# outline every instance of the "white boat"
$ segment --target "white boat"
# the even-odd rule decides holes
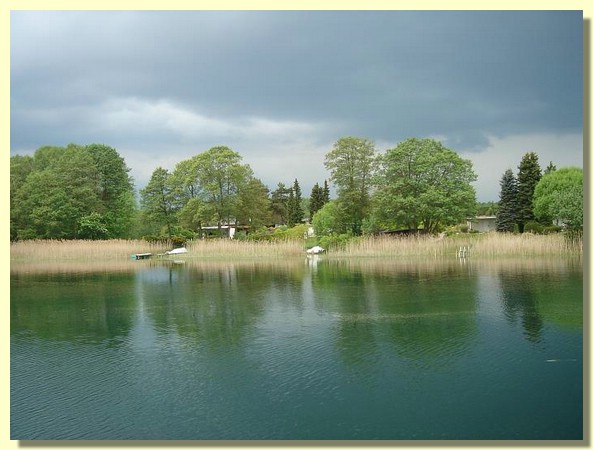
[[[182,254],[187,253],[187,249],[184,247],[180,247],[182,248],[177,248],[166,252],[167,255],[178,254]]]
[[[319,246],[315,246],[311,248],[307,250],[306,249],[307,254],[319,254],[324,252],[326,250]]]

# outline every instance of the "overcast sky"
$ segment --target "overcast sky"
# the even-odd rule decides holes
[[[158,166],[173,170],[177,163],[214,146],[225,145],[240,153],[261,180],[273,190],[280,181],[289,184],[297,177],[307,197],[313,184],[330,177],[323,164],[324,156],[341,136],[359,136],[374,140],[380,153],[409,137],[433,137],[472,161],[479,180],[474,184],[480,201],[498,200],[500,178],[507,168],[516,169],[525,152],[536,151],[543,169],[551,159],[558,167],[583,165],[582,121],[583,19],[581,11],[520,12],[290,11],[187,11],[181,12],[11,11],[11,154],[31,154],[42,145],[103,143],[112,146],[124,157],[138,188],[143,187]]]

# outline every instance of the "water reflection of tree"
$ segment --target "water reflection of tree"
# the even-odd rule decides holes
[[[128,334],[132,325],[135,303],[133,275],[128,273],[89,273],[83,274],[61,273],[57,274],[33,275],[13,274],[11,281],[11,333],[30,332],[43,339],[70,341],[77,343],[96,343],[103,342],[107,345],[115,344],[123,340]]]
[[[334,313],[338,318],[336,343],[344,359],[348,362],[361,362],[369,360],[382,344],[386,343],[397,351],[404,358],[425,364],[445,364],[462,354],[469,347],[476,332],[477,286],[476,278],[468,270],[457,265],[438,265],[410,264],[403,266],[384,262],[380,265],[326,265],[316,279],[318,302],[324,303],[324,308]]]
[[[283,266],[249,264],[217,263],[199,265],[193,264],[188,267],[168,267],[168,271],[176,271],[175,276],[162,277],[161,281],[154,279],[142,283],[144,305],[158,332],[169,332],[172,328],[190,345],[205,345],[212,348],[226,348],[239,345],[263,316],[270,301],[277,300],[291,302],[291,307],[302,308],[301,280],[303,275],[302,270],[292,271]]]
[[[500,267],[498,273],[501,289],[501,298],[504,315],[512,324],[520,320],[526,339],[532,342],[541,342],[545,322],[549,321],[563,327],[582,328],[582,304],[583,300],[582,273],[578,268],[571,268],[567,265],[556,265],[549,267]]]
[[[543,326],[543,321],[538,312],[536,297],[532,285],[533,279],[525,273],[511,273],[504,271],[499,274],[499,278],[501,287],[501,297],[504,315],[512,324],[520,320],[523,328],[525,337],[532,342],[540,342]]]

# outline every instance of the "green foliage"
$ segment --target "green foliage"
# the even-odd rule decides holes
[[[271,196],[271,200],[272,218],[275,224],[287,224],[289,219],[288,218],[288,206],[291,190],[283,182],[278,182],[277,189],[272,192]]]
[[[13,228],[10,235],[17,239],[46,238],[59,238],[72,239],[77,237],[80,219],[92,213],[101,211],[101,201],[99,195],[99,172],[87,148],[71,144],[65,148],[46,147],[44,151],[35,152],[43,158],[38,165],[34,159],[33,169],[14,193],[12,199],[11,224]]]
[[[249,225],[252,227],[257,228],[268,225],[272,222],[271,202],[269,198],[269,191],[262,181],[256,178],[252,178],[244,185],[239,194],[236,215],[237,222]]]
[[[104,217],[100,214],[96,212],[92,212],[92,213],[79,219],[78,228],[78,238],[83,239],[97,240],[110,238],[109,231],[106,225]]]
[[[114,149],[96,144],[84,146],[71,144],[66,147],[40,147],[32,157],[14,156],[11,160],[11,239],[56,238],[74,239],[83,236],[95,236],[126,237],[131,231],[135,208],[132,180],[126,175],[129,170],[122,159]]]
[[[544,229],[543,225],[535,221],[530,221],[524,224],[524,232],[528,232],[534,234],[542,234]]]
[[[216,146],[194,157],[198,184],[201,189],[203,199],[214,207],[218,224],[229,223],[236,215],[240,192],[252,177],[253,173],[249,165],[241,164],[242,157],[236,152],[225,146]]]
[[[553,220],[563,224],[569,229],[578,230],[582,230],[583,226],[583,170],[579,168],[571,167],[567,168],[562,168],[551,172],[543,176],[537,185],[534,191],[534,214],[541,220]]]
[[[499,202],[479,202],[476,206],[476,215],[481,216],[496,216],[499,209]]]
[[[517,178],[517,209],[516,220],[519,226],[520,231],[523,232],[526,223],[535,219],[533,208],[533,198],[535,188],[541,178],[541,169],[539,165],[537,153],[529,152],[524,155],[518,168],[519,170]]]
[[[340,250],[344,249],[347,244],[353,241],[355,238],[352,233],[343,233],[341,234],[336,234],[328,235],[320,237],[317,244],[326,250]]]
[[[317,236],[328,236],[332,234],[339,234],[343,229],[343,225],[341,222],[341,213],[338,201],[333,200],[326,204],[317,212],[315,214],[312,219],[312,225]]]
[[[443,226],[458,223],[475,212],[475,192],[470,183],[476,180],[471,161],[460,158],[457,153],[444,147],[441,143],[431,139],[422,139],[412,138],[387,151],[381,160],[381,169],[376,179],[377,188],[373,197],[373,213],[380,222],[397,224],[397,226],[412,229],[423,228],[431,234]]]
[[[374,143],[367,139],[355,137],[345,137],[338,140],[331,151],[325,156],[325,168],[330,171],[332,181],[337,188],[338,200],[341,212],[340,217],[341,223],[340,228],[344,228],[356,235],[362,234],[362,221],[370,213],[370,196],[371,180],[376,168],[376,158]]]
[[[547,174],[548,174],[558,169],[557,168],[551,161],[550,161],[548,165],[544,171],[544,175]]]
[[[140,191],[142,208],[147,220],[153,222],[154,226],[159,228],[164,225],[167,229],[167,234],[170,239],[173,234],[172,227],[176,224],[175,207],[175,198],[174,193],[169,183],[170,174],[166,169],[159,167],[153,171],[150,181],[145,188]]]
[[[310,202],[309,206],[310,216],[312,218],[316,212],[320,210],[329,200],[329,188],[326,180],[324,183],[324,187],[321,187],[318,182],[313,186],[310,198]]]
[[[263,227],[251,232],[247,236],[240,238],[242,239],[252,241],[265,241],[270,242],[274,241],[295,240],[303,240],[307,234],[309,226],[306,224],[301,224],[293,227],[282,226],[270,229]]]
[[[517,183],[515,178],[511,169],[509,169],[504,173],[500,183],[501,189],[499,199],[499,206],[496,221],[496,231],[503,232],[512,232],[517,222]]]
[[[301,191],[300,186],[297,179],[294,180],[293,186],[289,194],[288,207],[288,225],[292,227],[293,226],[301,223],[304,217],[304,214],[302,206],[302,195]]]

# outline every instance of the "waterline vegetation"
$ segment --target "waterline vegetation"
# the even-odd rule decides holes
[[[446,237],[438,237],[427,235],[420,235],[396,237],[386,236],[365,236],[352,238],[329,248],[326,257],[376,257],[399,258],[455,258],[457,250],[461,247],[468,248],[468,257],[475,258],[564,256],[582,256],[582,238],[568,239],[565,234],[537,235],[529,233],[513,234],[492,232],[480,234],[462,234]],[[40,261],[49,261],[72,260],[76,261],[129,259],[131,254],[149,252],[155,255],[162,254],[171,249],[171,244],[167,242],[149,242],[141,240],[29,240],[11,243],[11,262],[16,263]],[[274,241],[245,241],[225,239],[211,239],[191,241],[186,242],[187,254],[174,256],[181,259],[219,259],[304,257],[305,244],[310,246],[310,240],[288,238]]]

